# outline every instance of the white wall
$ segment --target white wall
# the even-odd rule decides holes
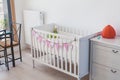
[[[76,27],[82,29],[87,29],[94,32],[102,30],[102,29],[105,25],[110,24],[114,26],[117,31],[118,34],[120,34],[120,0],[24,0],[25,5],[24,9],[28,9],[43,10],[45,13],[46,11],[46,23],[56,23],[63,26],[70,27]]]
[[[16,19],[17,22],[23,23],[23,19],[22,12],[24,7],[23,0],[13,0],[15,1],[14,4],[15,2],[15,7]]]
[[[22,25],[21,38],[21,40],[22,48],[26,48],[25,47],[24,43],[25,44],[24,40],[25,42],[24,37],[24,32],[23,19],[23,12],[24,4],[24,0],[14,0],[15,2],[14,1],[15,5],[15,9],[16,17],[16,21],[17,23],[21,23]]]

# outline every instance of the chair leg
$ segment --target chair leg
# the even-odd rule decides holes
[[[21,63],[22,61],[22,56],[21,49],[21,45],[19,43],[19,47],[20,59]]]
[[[5,65],[7,68],[8,71],[9,69],[9,65],[7,53],[7,52],[6,48],[4,52],[5,61]]]

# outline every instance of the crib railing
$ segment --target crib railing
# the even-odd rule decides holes
[[[31,50],[33,58],[33,66],[35,66],[34,62],[35,60],[40,62],[48,66],[63,72],[75,77],[78,78],[79,72],[80,74],[79,69],[79,43],[80,45],[79,41],[80,37],[74,36],[68,36],[64,35],[56,34],[50,32],[42,31],[44,30],[39,30],[34,28],[33,30],[32,28],[32,43]]]

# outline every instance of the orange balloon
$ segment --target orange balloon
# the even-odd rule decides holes
[[[110,38],[108,39],[112,38],[115,38],[116,34],[115,30],[114,29],[111,25],[107,25],[103,30],[102,33],[102,37],[105,38]]]

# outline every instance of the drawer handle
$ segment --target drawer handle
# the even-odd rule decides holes
[[[116,73],[118,71],[111,70],[112,73]]]
[[[112,53],[118,53],[120,51],[115,50],[111,50],[114,52]]]

